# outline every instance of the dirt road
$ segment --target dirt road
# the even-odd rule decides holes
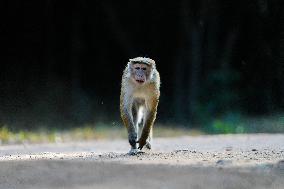
[[[284,188],[284,135],[278,134],[273,135],[260,134],[256,135],[221,135],[154,139],[153,151],[145,151],[135,156],[126,155],[129,146],[126,140],[103,141],[103,140],[88,142],[66,143],[31,145],[12,145],[0,147],[0,189],[5,188],[76,188],[80,189],[97,188],[208,188],[278,188]]]

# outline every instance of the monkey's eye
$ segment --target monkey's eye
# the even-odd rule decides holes
[[[143,69],[145,72],[146,68],[145,67],[141,69]]]
[[[134,68],[137,70],[138,70],[141,68],[139,67]]]

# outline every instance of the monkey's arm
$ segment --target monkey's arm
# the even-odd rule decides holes
[[[156,100],[153,100],[152,108],[149,112],[147,116],[145,124],[142,131],[141,136],[138,142],[139,142],[139,147],[137,147],[141,150],[146,143],[146,141],[149,136],[149,134],[156,118],[157,108],[158,103],[158,99],[154,99]]]
[[[134,124],[132,116],[130,110],[132,108],[122,108],[121,111],[121,117],[125,126],[126,127],[128,132],[128,136],[129,142],[132,147],[132,148],[136,149],[136,145],[137,135]]]

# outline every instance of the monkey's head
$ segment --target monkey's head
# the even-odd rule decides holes
[[[136,83],[141,84],[141,85],[146,83],[150,80],[151,80],[153,73],[154,68],[155,70],[155,61],[149,58],[139,57],[133,59],[129,59],[129,68],[131,77]]]

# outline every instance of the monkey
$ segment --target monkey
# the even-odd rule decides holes
[[[121,116],[123,123],[127,130],[128,136],[128,140],[131,147],[129,154],[134,155],[138,153],[144,146],[148,149],[151,149],[152,133],[153,125],[155,121],[156,117],[160,94],[160,76],[158,70],[157,72],[155,61],[149,58],[141,57],[135,57],[137,58],[130,59],[125,68],[123,72],[121,85],[120,104],[120,110]],[[141,128],[141,134],[139,131],[139,124]],[[138,150],[137,147],[137,143],[139,143]]]

